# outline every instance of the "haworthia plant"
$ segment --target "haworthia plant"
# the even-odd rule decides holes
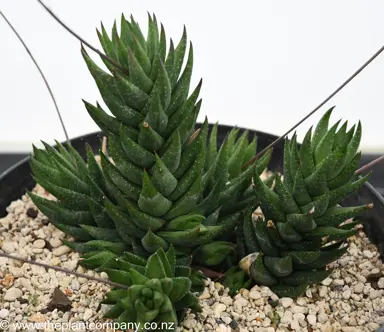
[[[221,146],[217,148],[217,126],[213,127],[210,134],[207,119],[199,130],[194,131],[201,104],[199,97],[201,82],[189,93],[193,63],[193,49],[191,43],[187,53],[187,37],[185,29],[176,47],[171,39],[168,46],[164,28],[159,26],[155,16],[149,16],[148,33],[145,39],[138,24],[132,17],[128,20],[122,15],[119,34],[115,23],[110,38],[103,25],[98,35],[105,54],[119,64],[124,70],[113,67],[109,62],[104,61],[109,73],[100,68],[91,58],[83,48],[81,52],[91,74],[94,78],[104,102],[112,114],[107,114],[99,104],[95,105],[85,102],[86,109],[108,138],[108,153],[100,152],[101,168],[91,148],[87,145],[87,161],[83,160],[71,146],[65,147],[58,143],[56,149],[46,144],[44,149],[35,148],[31,164],[34,177],[39,184],[56,197],[58,201],[51,201],[30,193],[31,198],[41,211],[48,216],[55,226],[76,240],[66,244],[84,253],[83,265],[92,268],[103,268],[125,252],[131,252],[146,258],[160,249],[167,250],[174,245],[179,264],[190,264],[195,252],[199,264],[208,266],[221,264],[234,249],[230,242],[232,232],[241,218],[242,210],[254,201],[250,185],[254,167],[243,169],[242,165],[256,152],[256,138],[248,142],[248,131],[241,134],[239,128],[231,131]],[[258,163],[256,172],[261,173],[266,167],[271,156],[268,152]]]
[[[108,276],[113,281],[129,286],[128,289],[114,289],[107,293],[103,303],[111,306],[105,317],[114,319],[119,323],[128,323],[135,324],[136,331],[145,331],[149,330],[164,331],[176,331],[178,324],[178,317],[182,316],[184,310],[188,308],[196,312],[201,311],[197,298],[191,291],[190,268],[176,265],[176,254],[172,245],[166,253],[161,247],[146,260],[133,254],[127,253],[121,259],[116,268],[111,268],[107,269]]]
[[[307,286],[324,280],[333,271],[326,266],[339,258],[347,251],[346,239],[356,233],[354,227],[359,222],[345,223],[347,219],[354,217],[372,206],[371,204],[352,207],[343,207],[339,205],[341,201],[367,181],[368,175],[362,177],[355,174],[360,157],[358,150],[361,136],[361,123],[348,130],[346,121],[338,130],[339,122],[329,128],[329,119],[332,112],[331,108],[322,118],[313,133],[309,129],[299,150],[295,134],[292,139],[285,142],[284,161],[284,178],[276,176],[274,189],[270,188],[261,181],[257,173],[254,177],[255,194],[262,203],[261,205],[265,218],[254,220],[251,209],[245,216],[244,221],[239,230],[238,247],[240,255],[243,259],[239,264],[256,283],[268,286],[279,296],[296,297],[302,294]]]

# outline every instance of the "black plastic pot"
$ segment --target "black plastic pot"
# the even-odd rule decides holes
[[[372,243],[376,244],[381,254],[382,260],[384,257],[384,199],[380,194],[370,183],[366,183],[359,191],[347,199],[344,204],[357,205],[370,203],[374,203],[374,208],[367,211],[361,218],[364,223],[365,231]],[[32,189],[35,183],[31,175],[31,171],[29,165],[29,156],[19,162],[3,173],[0,177],[0,217],[6,216],[6,207],[13,201],[19,198],[24,194],[26,189]],[[101,146],[101,132],[97,132],[76,138],[71,141],[74,148],[83,156],[85,156],[85,145],[86,141],[95,151]],[[281,142],[274,147],[270,168],[275,171],[282,171],[283,155],[283,142]],[[249,136],[250,140],[255,134],[258,138],[258,151],[267,146],[277,138],[276,136],[258,131],[249,130]],[[232,127],[223,125],[219,125],[218,130],[218,142],[221,143]]]

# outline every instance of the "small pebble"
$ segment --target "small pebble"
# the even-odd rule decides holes
[[[357,283],[353,288],[354,292],[355,293],[359,294],[363,292],[364,288],[364,284],[361,282]]]
[[[53,255],[57,256],[61,256],[66,254],[70,252],[71,250],[72,249],[64,245],[61,246],[56,248],[52,251]]]
[[[37,217],[38,216],[38,212],[37,209],[33,208],[28,208],[26,213],[28,217],[33,218],[33,219]]]
[[[80,284],[78,280],[77,279],[73,279],[71,283],[71,286],[70,286],[73,291],[76,291],[80,289]]]
[[[3,242],[1,249],[6,253],[10,254],[16,251],[17,249],[17,243],[8,241],[4,241],[6,242]]]
[[[316,315],[313,315],[311,314],[307,316],[307,320],[309,324],[314,326],[316,324],[317,320]]]
[[[58,238],[54,238],[52,239],[51,239],[49,243],[50,243],[50,245],[54,248],[56,248],[62,245],[62,243],[60,239]]]
[[[35,248],[42,249],[44,248],[46,243],[45,242],[43,239],[38,239],[33,242],[33,247]]]
[[[254,300],[257,300],[261,298],[262,297],[260,292],[255,290],[253,290],[249,293],[249,297]]]
[[[293,304],[293,299],[284,297],[285,298],[281,298],[280,301],[281,301],[281,305],[285,308],[287,308]]]
[[[331,285],[332,281],[332,279],[328,277],[329,278],[327,278],[320,283],[324,285],[327,286]]]
[[[9,316],[9,312],[10,313],[8,309],[1,309],[0,312],[0,319],[5,319]]]
[[[327,322],[328,318],[328,316],[326,314],[322,313],[321,315],[320,313],[317,317],[317,319],[320,323],[324,324],[323,323]]]
[[[83,318],[84,321],[88,321],[93,315],[93,311],[90,309],[86,309],[84,313]]]
[[[379,279],[377,284],[380,289],[384,289],[384,277],[383,277]]]
[[[348,300],[351,296],[351,291],[350,289],[346,289],[348,290],[344,291],[342,295],[344,299]]]
[[[221,303],[217,302],[213,305],[212,309],[214,313],[214,314],[216,317],[220,317],[220,314],[226,310],[226,305],[225,305]]]
[[[20,289],[13,287],[9,289],[8,289],[5,294],[4,296],[4,300],[10,302],[12,302],[19,298],[23,295],[23,293]]]

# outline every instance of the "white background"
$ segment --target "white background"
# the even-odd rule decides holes
[[[318,104],[377,50],[384,44],[384,2],[379,0],[363,1],[344,0],[302,1],[250,1],[112,0],[108,1],[94,0],[46,0],[47,4],[71,27],[93,45],[99,46],[95,30],[102,20],[109,30],[121,13],[133,14],[146,32],[146,11],[154,12],[165,27],[168,36],[178,41],[185,23],[187,27],[188,35],[193,42],[195,54],[194,84],[203,76],[203,105],[200,120],[207,114],[210,121],[247,127],[277,134],[284,132]],[[59,104],[70,136],[75,137],[98,129],[87,114],[82,102],[82,98],[92,103],[101,99],[81,56],[79,43],[51,18],[35,0],[0,0],[0,8],[18,30],[39,62],[50,83]],[[4,21],[0,20],[1,51],[0,56],[0,151],[30,151],[31,145],[42,139],[51,143],[54,139],[65,140],[52,103],[38,72],[18,41]],[[299,127],[300,138],[329,106],[337,105],[332,119],[346,118],[352,123],[361,118],[363,125],[363,138],[362,147],[364,151],[384,151],[384,54],[315,116]]]

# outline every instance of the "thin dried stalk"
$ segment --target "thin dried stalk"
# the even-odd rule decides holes
[[[3,13],[0,10],[0,14],[17,37],[23,46],[33,62],[38,70],[44,82],[53,102],[58,116],[68,145],[70,145],[70,142],[65,125],[63,120],[57,103],[51,88],[43,72],[37,62],[35,58],[31,52],[22,38],[17,31]]]
[[[52,17],[62,26],[71,34],[80,41],[80,42],[88,47],[95,52],[104,59],[113,65],[120,70],[126,74],[127,70],[119,65],[119,64],[86,41],[65,24],[64,22],[60,20],[56,14],[46,5],[45,5],[43,1],[39,0],[37,0]]]
[[[107,153],[107,138],[108,137],[104,136],[102,142],[102,152],[105,156]]]
[[[290,133],[311,116],[315,113],[330,100],[336,95],[345,87],[356,77],[375,59],[384,51],[384,46],[383,46],[373,55],[359,68],[346,80],[334,91],[309,113],[296,124],[285,133],[270,144],[258,153],[250,160],[243,165],[243,168],[245,168],[252,164],[262,155],[286,137]]]
[[[379,157],[363,166],[357,170],[356,170],[355,174],[359,174],[369,169],[383,161],[384,161],[384,155],[383,155]]]
[[[51,269],[60,272],[73,275],[91,280],[109,285],[114,287],[126,289],[128,288],[128,286],[110,281],[105,279],[94,277],[88,275],[73,271],[68,270],[60,267],[48,265],[48,264],[38,262],[24,258],[6,254],[4,253],[0,253],[0,257],[4,257],[9,259],[13,259],[19,261],[29,264],[38,266],[43,267],[47,269]]]

